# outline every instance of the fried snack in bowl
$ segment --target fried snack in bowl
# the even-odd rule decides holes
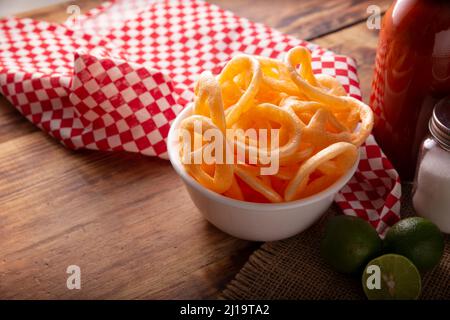
[[[359,157],[358,147],[366,140],[373,126],[373,115],[371,109],[360,101],[348,96],[339,81],[328,75],[313,75],[310,54],[306,48],[296,47],[288,52],[284,61],[255,56],[239,55],[230,60],[219,75],[215,76],[208,72],[201,74],[195,86],[195,99],[177,117],[171,127],[168,139],[168,153],[173,166],[184,182],[193,201],[206,218],[220,229],[234,236],[249,240],[265,241],[282,239],[300,232],[312,224],[329,207],[338,191],[345,185],[355,172]]]

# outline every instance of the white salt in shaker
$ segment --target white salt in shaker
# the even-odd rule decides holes
[[[429,123],[429,134],[424,140],[421,147],[414,183],[413,194],[413,205],[418,215],[425,217],[434,222],[444,233],[450,233],[450,96],[438,102],[435,107]]]

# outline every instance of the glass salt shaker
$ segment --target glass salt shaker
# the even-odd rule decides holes
[[[421,147],[414,181],[413,194],[413,205],[417,214],[430,220],[438,226],[440,230],[446,233],[450,233],[450,96],[439,101],[434,107],[432,116],[429,122],[429,132],[423,141]]]

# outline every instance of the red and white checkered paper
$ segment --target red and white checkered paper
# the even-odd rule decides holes
[[[341,81],[348,93],[361,100],[355,62],[351,58],[334,54],[311,43],[296,39],[260,24],[255,23],[203,1],[167,0],[118,0],[108,2],[78,18],[75,24],[72,20],[61,25],[24,19],[11,18],[0,20],[0,92],[30,121],[71,149],[84,148],[109,151],[122,150],[167,158],[166,140],[171,122],[192,97],[193,84],[201,71],[210,70],[215,74],[236,52],[279,58],[292,46],[303,45],[312,51],[314,72],[331,74]],[[361,159],[357,173],[337,196],[336,201],[346,214],[359,216],[369,221],[381,234],[399,218],[401,188],[398,175],[371,135],[361,149]]]

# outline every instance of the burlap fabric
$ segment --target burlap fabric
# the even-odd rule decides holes
[[[325,221],[332,215],[337,214],[339,209],[333,205],[321,220],[308,230],[294,237],[281,241],[265,243],[259,249],[254,252],[247,263],[221,294],[220,298],[227,299],[343,299],[348,300],[365,299],[359,276],[346,276],[333,271],[323,260],[320,255],[319,247]],[[446,245],[444,255],[439,266],[423,275],[423,287],[421,299],[450,299],[450,237],[446,236]],[[402,217],[412,215],[413,211],[411,204],[411,185],[403,185]]]

